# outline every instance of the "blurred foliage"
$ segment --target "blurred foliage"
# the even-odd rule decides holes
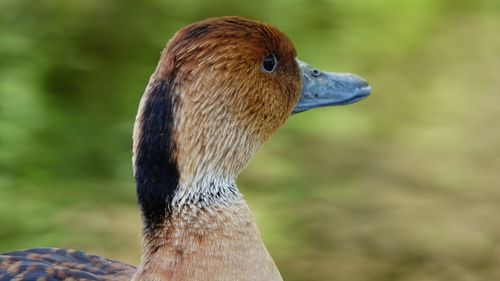
[[[132,124],[139,99],[164,45],[175,30],[189,23],[212,16],[240,15],[274,24],[290,36],[296,45],[300,58],[323,69],[358,73],[371,82],[375,93],[367,100],[353,106],[321,109],[294,116],[259,153],[240,179],[240,185],[256,215],[265,240],[285,279],[290,281],[335,280],[351,281],[500,280],[500,131],[497,126],[500,119],[500,2],[496,0],[351,0],[233,1],[211,0],[157,1],[77,0],[0,0],[0,226],[0,251],[45,246],[76,248],[137,264],[139,256],[139,215],[136,209],[130,164]]]

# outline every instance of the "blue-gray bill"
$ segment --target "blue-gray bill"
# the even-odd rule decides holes
[[[297,60],[301,70],[302,82],[302,87],[301,96],[296,106],[292,112],[293,114],[305,111],[314,108],[329,106],[351,104],[359,101],[370,95],[371,91],[370,85],[364,79],[352,74],[340,74],[327,72],[323,72],[299,60]]]

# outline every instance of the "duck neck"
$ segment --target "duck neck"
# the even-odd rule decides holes
[[[273,261],[263,243],[251,212],[237,189],[235,185],[217,186],[211,184],[207,186],[196,186],[196,191],[219,190],[215,192],[186,192],[184,197],[180,195],[175,196],[171,209],[164,224],[158,227],[152,232],[145,231],[143,237],[143,254],[141,263],[133,280],[138,281],[154,280],[177,281],[213,280],[222,281],[243,281],[282,280],[280,275]]]
[[[172,79],[163,79],[153,76],[140,105],[134,129],[134,174],[136,179],[138,203],[142,213],[143,223],[143,254],[140,266],[133,278],[134,281],[196,281],[200,280],[235,281],[276,281],[282,279],[273,261],[263,243],[251,212],[235,185],[236,174],[242,164],[234,166],[235,160],[244,163],[255,148],[247,149],[206,150],[207,147],[228,147],[222,144],[211,143],[214,139],[189,135],[195,132],[205,132],[200,128],[195,128],[189,118],[177,118],[180,109],[179,101],[174,94]],[[237,144],[242,140],[234,135],[218,139]],[[221,158],[234,160],[230,165],[217,160]],[[222,132],[235,132],[235,130],[222,130]]]

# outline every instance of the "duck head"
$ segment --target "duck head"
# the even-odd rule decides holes
[[[323,106],[347,104],[361,100],[371,92],[365,80],[353,75],[322,72],[296,59],[296,52],[290,39],[273,26],[239,17],[224,17],[210,19],[190,25],[178,31],[168,43],[152,76],[140,104],[134,131],[134,170],[138,188],[139,201],[146,219],[154,221],[161,216],[162,208],[169,208],[172,202],[181,204],[205,194],[220,195],[223,186],[235,187],[235,178],[259,147],[284,123],[291,114]]]
[[[178,31],[168,43],[150,80],[140,104],[134,128],[134,153],[133,160],[139,206],[143,217],[143,258],[133,280],[283,280],[261,240],[251,212],[236,187],[236,177],[259,147],[284,123],[291,114],[322,106],[346,104],[360,100],[369,94],[369,85],[357,76],[322,72],[296,59],[296,52],[290,40],[273,26],[237,17],[225,17],[211,19],[193,24]]]

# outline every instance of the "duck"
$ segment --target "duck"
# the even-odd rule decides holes
[[[142,256],[138,267],[71,249],[47,248],[28,249],[0,254],[0,280],[57,280],[210,281],[282,281],[282,276],[263,242],[254,217],[236,184],[237,177],[260,147],[292,115],[319,107],[351,104],[366,98],[371,92],[370,85],[359,76],[321,71],[297,59],[297,53],[290,39],[274,26],[241,17],[229,16],[203,20],[181,28],[168,42],[140,101],[133,129],[133,153],[132,160],[138,206],[142,215]]]

